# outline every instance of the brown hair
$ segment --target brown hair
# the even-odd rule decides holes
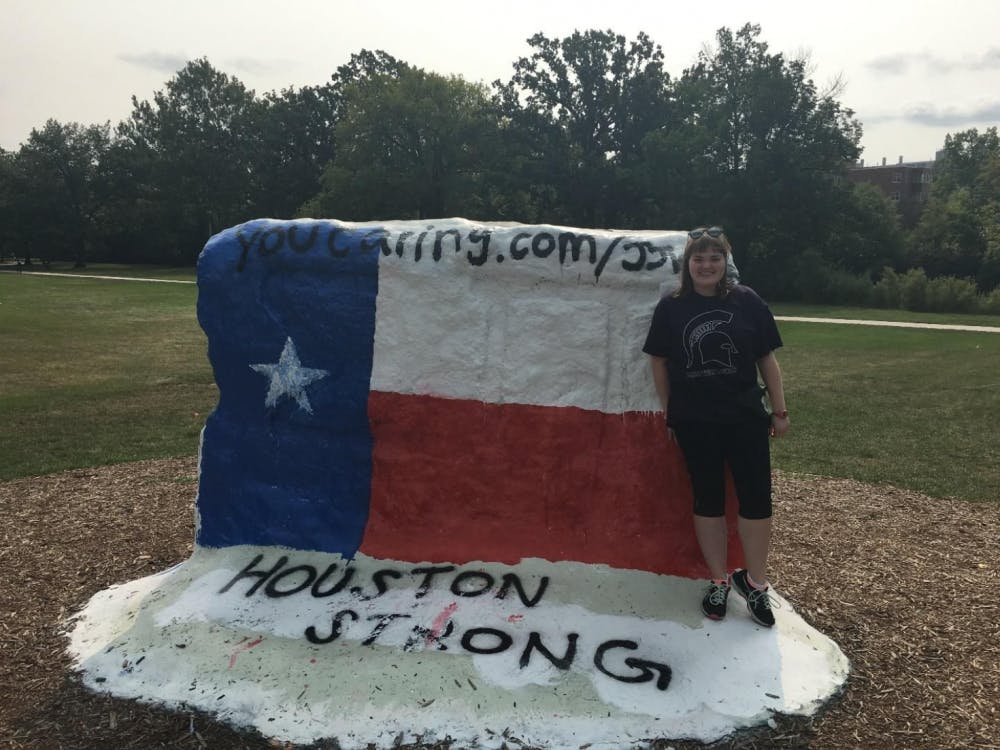
[[[688,238],[684,252],[681,271],[681,285],[673,294],[674,297],[680,297],[694,292],[694,284],[690,273],[689,264],[690,259],[693,254],[700,251],[715,250],[723,253],[727,262],[727,268],[719,282],[716,289],[716,295],[720,297],[726,297],[735,284],[728,276],[728,265],[732,251],[730,244],[724,233],[712,238],[708,233],[704,233],[696,239]]]

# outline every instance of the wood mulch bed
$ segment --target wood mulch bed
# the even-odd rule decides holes
[[[1000,559],[1000,506],[929,497],[892,487],[808,476],[777,474],[775,487],[777,531],[772,566],[773,583],[808,621],[838,642],[853,664],[846,690],[813,719],[778,717],[776,726],[745,732],[712,746],[732,750],[763,748],[1000,748],[1000,614],[997,603]],[[280,747],[257,734],[241,732],[199,714],[172,711],[91,693],[69,672],[63,621],[99,589],[147,575],[187,558],[191,551],[197,468],[195,458],[143,462],[20,479],[0,484],[3,537],[0,546],[0,746],[38,750],[70,750],[175,748],[250,749]],[[662,741],[655,747],[687,750],[700,744]]]

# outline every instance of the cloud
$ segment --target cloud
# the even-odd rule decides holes
[[[281,72],[296,67],[296,62],[284,59],[276,60],[268,60],[257,58],[245,57],[226,59],[224,63],[227,69],[233,69],[240,72],[254,74],[268,74]]]
[[[298,64],[294,61],[285,59],[271,60],[245,56],[223,60],[220,70],[230,74],[234,72],[255,75],[264,75],[278,73],[292,69]],[[117,58],[134,65],[159,72],[174,74],[182,68],[195,57],[177,54],[150,51],[150,52],[131,54],[120,54]]]
[[[963,109],[949,107],[939,108],[929,104],[920,104],[906,110],[900,119],[913,124],[932,126],[952,126],[971,125],[983,122],[995,122],[1000,120],[1000,100]]]
[[[878,57],[864,64],[865,66],[877,73],[884,74],[900,75],[906,72],[916,56],[909,54],[901,54]]]
[[[160,72],[174,73],[184,67],[190,58],[180,55],[152,51],[138,54],[118,54],[119,59],[134,65]]]
[[[982,55],[978,60],[976,65],[970,69],[977,70],[995,70],[1000,69],[1000,48],[992,48]]]
[[[914,68],[921,68],[927,72],[941,74],[957,72],[1000,70],[1000,48],[993,47],[978,55],[959,59],[947,59],[928,52],[905,52],[877,57],[865,63],[865,67],[878,75],[904,75]]]
[[[972,126],[1000,121],[1000,100],[963,107],[942,107],[928,103],[918,103],[895,112],[885,113],[864,117],[863,121],[869,124],[875,124],[894,121],[923,126],[940,127]]]

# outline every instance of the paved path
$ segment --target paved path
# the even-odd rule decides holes
[[[988,326],[978,326],[954,324],[941,324],[895,321],[863,320],[836,318],[783,316],[774,316],[780,321],[822,323],[889,327],[967,331],[993,333],[1000,333],[1000,327]]]
[[[865,320],[817,317],[775,316],[780,321],[839,324],[924,329],[951,330],[968,331],[986,333],[1000,333],[1000,327],[988,326],[978,326],[954,324],[940,324],[893,321]],[[23,271],[20,273],[30,275],[119,280],[187,284],[197,284],[192,280],[184,280],[162,279],[69,273]],[[12,273],[14,269],[1,269]]]
[[[167,283],[190,284],[195,284],[197,281],[189,280],[158,279],[154,278],[126,277],[103,275],[93,275],[73,273],[44,272],[32,271],[20,271],[21,275],[51,276],[75,278],[107,279],[114,280],[139,281]],[[10,272],[14,272],[13,269],[5,268],[4,271]]]

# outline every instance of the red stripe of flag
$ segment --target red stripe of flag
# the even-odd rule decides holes
[[[361,550],[372,557],[462,564],[478,560],[515,564],[523,558],[584,562],[697,578],[708,576],[693,534],[690,485],[678,449],[668,444],[660,416],[650,413],[611,414],[570,407],[488,404],[483,402],[372,391],[368,409],[375,443],[370,513]],[[738,542],[734,534],[730,538],[730,559],[733,565],[743,564]],[[727,515],[736,511],[730,484]]]

